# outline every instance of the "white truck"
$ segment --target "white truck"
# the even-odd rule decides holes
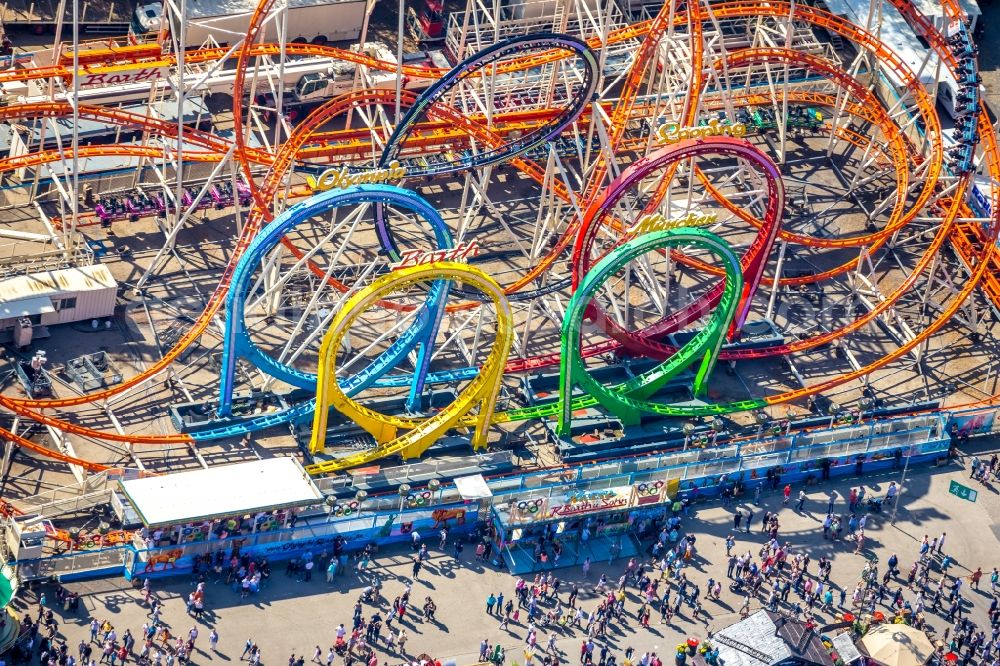
[[[355,90],[355,65],[342,61],[328,62],[324,71],[305,74],[294,85],[286,87],[282,100],[282,111],[290,122],[298,120],[329,99]],[[452,66],[441,50],[434,50],[404,54],[403,62],[405,66],[431,68],[448,69]],[[394,89],[396,85],[396,73],[392,71],[370,71],[364,89],[379,88]],[[396,63],[396,56],[388,47],[379,43],[366,43],[364,53],[371,57],[384,62]],[[270,122],[274,116],[272,109],[276,109],[275,94],[270,90],[257,93],[254,102],[263,109],[264,120]],[[419,91],[431,85],[437,79],[431,75],[427,78],[403,75],[402,89]]]
[[[366,8],[366,0],[288,0],[286,42],[322,44],[348,40],[358,40]],[[256,0],[187,0],[185,17],[185,47],[196,48],[214,42],[221,46],[232,44],[246,34],[250,19],[257,5]],[[159,34],[164,27],[168,31],[179,29],[177,25],[167,25],[163,18],[163,4],[159,2],[138,5],[129,26],[129,39],[136,43],[149,33]],[[279,42],[279,18],[274,18],[264,24],[264,41]]]

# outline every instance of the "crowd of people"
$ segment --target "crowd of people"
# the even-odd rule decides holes
[[[484,613],[496,622],[496,637],[483,637],[478,654],[481,662],[553,665],[578,658],[565,647],[570,640],[578,640],[580,664],[603,666],[662,666],[654,652],[638,653],[625,643],[612,650],[606,637],[613,633],[641,640],[644,632],[659,626],[686,633],[723,613],[732,613],[732,622],[762,608],[802,619],[829,619],[868,615],[936,631],[938,658],[952,651],[964,666],[1000,666],[1000,606],[996,595],[1000,574],[995,566],[960,575],[947,549],[948,535],[924,536],[909,559],[894,552],[883,565],[864,545],[864,535],[879,515],[862,485],[818,501],[805,491],[785,485],[767,507],[748,502],[738,507],[730,496],[723,504],[732,512],[732,529],[725,539],[725,558],[703,556],[687,518],[691,505],[677,502],[645,530],[653,535],[642,554],[628,559],[622,574],[611,576],[588,557],[576,569],[550,570],[514,580],[511,589],[494,591],[483,600]],[[44,593],[40,594],[37,618],[23,617],[24,637],[11,661],[29,661],[36,654],[42,666],[117,666],[132,662],[149,666],[177,666],[188,663],[198,649],[199,621],[204,613],[206,583],[227,582],[243,598],[267,586],[272,572],[267,560],[210,555],[198,565],[186,609],[195,622],[177,636],[162,621],[162,604],[146,578],[141,593],[149,618],[140,628],[119,633],[109,620],[92,619],[89,638],[73,648],[59,636],[58,623]],[[387,596],[381,575],[372,565],[375,553],[369,548],[349,556],[345,550],[304,555],[286,564],[286,575],[302,582],[311,582],[314,569],[325,572],[328,585],[348,576],[357,576],[359,594],[350,623],[339,623],[328,645],[314,645],[311,662],[329,666],[386,666],[398,663],[428,666],[434,659],[409,644],[415,626],[436,624],[437,605],[429,595],[415,595],[413,587],[433,553],[416,532],[411,536],[412,576],[392,582],[400,587]],[[824,538],[821,553],[782,534],[782,525],[790,514],[819,514],[816,531]],[[992,595],[988,625],[979,626],[968,615],[970,589],[987,591]],[[451,539],[445,529],[440,533],[436,557],[462,557],[461,539]],[[864,554],[864,563],[858,569],[833,571],[833,552]],[[996,455],[987,463],[973,459],[972,476],[982,479],[999,471]],[[262,648],[250,637],[240,658],[255,666],[263,662]],[[219,634],[209,625],[207,653],[218,649]],[[288,666],[305,666],[306,653],[289,655]],[[487,543],[481,539],[475,545],[476,560],[483,560]],[[900,489],[893,483],[884,501],[895,502]],[[518,642],[516,657],[508,656]]]

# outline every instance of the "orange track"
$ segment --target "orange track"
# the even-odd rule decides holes
[[[0,403],[16,413],[71,433],[112,441],[158,444],[191,442],[187,435],[118,435],[82,427],[41,413],[37,409],[68,407],[100,402],[142,384],[169,366],[190,343],[199,338],[222,306],[234,266],[259,228],[271,219],[268,203],[295,158],[339,154],[345,133],[329,137],[339,144],[306,148],[307,143],[326,140],[324,134],[312,134],[331,118],[363,104],[390,104],[385,91],[364,91],[342,96],[320,107],[302,123],[275,156],[244,145],[241,95],[234,96],[237,154],[253,189],[255,204],[205,311],[165,357],[146,371],[109,390],[78,397],[41,400],[0,397]],[[987,232],[954,223],[969,177],[961,181],[937,235],[903,284],[870,313],[832,335],[809,339],[807,348],[852,332],[888,309],[913,286],[947,237],[953,237],[960,252],[973,266],[973,276],[945,311],[909,342],[863,368],[814,386],[775,396],[774,402],[785,402],[816,393],[867,374],[904,355],[944,325],[978,284],[999,295],[1000,285],[995,276],[983,277],[996,260],[994,247],[999,226],[995,224]],[[796,18],[830,30],[877,54],[881,61],[906,72],[903,62],[871,34],[809,5],[739,1],[713,5],[713,14],[720,19],[758,16],[785,17],[791,12]],[[612,149],[621,148],[626,123],[633,118],[638,91],[655,56],[658,39],[669,29],[669,7],[665,5],[656,18],[613,33],[611,42],[645,36],[613,114],[610,133]],[[434,107],[431,121],[422,124],[427,148],[436,145],[437,131],[453,134],[455,128],[485,144],[502,141],[493,129],[486,129],[479,118],[468,118],[451,109]],[[688,12],[675,12],[673,26],[687,25],[692,36],[692,92],[685,106],[685,124],[694,124],[704,71],[701,8],[696,2]],[[895,209],[887,227],[875,234],[847,239],[820,239],[787,233],[784,239],[815,247],[849,247],[881,244],[892,232],[907,223],[922,206],[915,204],[905,216]],[[172,124],[114,109],[81,106],[80,116],[142,129],[169,137],[177,130]],[[280,54],[278,44],[253,44],[270,3],[265,0],[256,10],[240,54],[235,89],[243,89],[250,57]],[[941,170],[940,127],[925,95],[913,90],[919,110],[923,113],[932,145],[927,182],[920,196],[926,204]],[[778,49],[749,49],[730,54],[730,65],[768,57],[805,63],[836,78],[843,74],[824,61]],[[393,72],[397,66],[348,51],[327,47],[286,44],[285,54],[332,57]],[[140,49],[87,56],[88,68],[111,62],[141,62],[146,66],[173,66],[174,59],[156,54],[147,46]],[[206,150],[185,152],[187,158],[200,161],[215,161],[231,144],[207,133],[185,128],[186,140]],[[911,22],[927,31],[924,35],[952,69],[957,65],[942,37],[904,0],[891,0]],[[48,102],[0,108],[0,119],[72,114],[69,104]],[[574,219],[554,250],[507,290],[515,291],[530,283],[549,267],[568,245],[579,220]],[[162,157],[162,149],[136,146],[93,146],[80,149],[80,155],[109,154],[149,157]],[[980,117],[981,139],[991,177],[1000,181],[997,145],[984,112]],[[0,82],[71,76],[66,66],[0,72]],[[59,454],[1,429],[0,434],[34,452],[99,471],[107,466]],[[582,209],[599,190],[609,167],[601,155],[584,188]],[[54,150],[0,161],[0,171],[41,164],[56,157]],[[558,51],[514,60],[497,67],[500,72],[525,69],[560,58]],[[210,62],[222,56],[227,49],[207,49],[186,54],[186,63]],[[249,173],[250,163],[272,165],[264,184],[258,188]],[[539,167],[519,158],[513,163],[539,181],[544,175]],[[443,72],[413,67],[403,67],[406,76],[437,76]],[[888,153],[901,179],[899,140]],[[498,122],[530,122],[536,118],[499,117]],[[993,211],[1000,211],[999,192],[993,191]],[[568,200],[570,195],[559,183],[555,194]],[[740,217],[753,225],[755,219],[744,214]],[[944,3],[956,11],[953,0]],[[602,45],[595,37],[590,44]]]

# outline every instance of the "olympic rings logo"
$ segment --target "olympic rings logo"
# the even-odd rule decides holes
[[[658,494],[666,483],[661,480],[647,483],[645,482],[638,484],[636,490],[639,495],[648,496],[652,496]]]
[[[423,492],[409,494],[406,499],[407,505],[411,507],[416,506],[424,506],[430,502],[432,495],[431,491],[427,490],[421,491]]]
[[[517,511],[521,514],[533,515],[541,511],[543,503],[543,499],[540,498],[532,500],[524,500],[517,503]]]
[[[340,504],[334,505],[331,511],[334,516],[339,517],[346,517],[351,515],[358,511],[360,507],[359,502],[354,500],[344,504]]]

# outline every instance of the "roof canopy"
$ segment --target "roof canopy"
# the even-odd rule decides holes
[[[51,297],[63,294],[116,289],[118,285],[107,266],[100,264],[91,265],[18,276],[0,281],[0,303],[11,303],[33,298]]]
[[[324,497],[296,459],[288,457],[281,457],[166,475],[121,481],[119,485],[147,527],[158,527],[253,513],[275,509],[312,505],[322,502]]]
[[[927,662],[934,653],[934,647],[924,632],[907,625],[899,624],[884,624],[870,630],[858,643],[859,650],[884,666],[921,666]]]
[[[56,312],[50,298],[45,296],[40,297],[32,297],[21,300],[9,302],[0,302],[0,319],[5,319],[35,315]]]
[[[727,666],[770,666],[791,660],[801,663],[819,666],[833,666],[833,661],[815,630],[807,629],[804,622],[761,610],[741,621],[717,631],[709,640],[719,651],[720,661]],[[703,657],[699,655],[692,660],[694,666],[706,666]]]

